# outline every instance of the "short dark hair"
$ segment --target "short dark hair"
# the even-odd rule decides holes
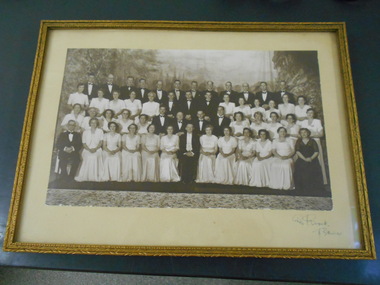
[[[244,119],[244,115],[243,112],[239,111],[235,113],[234,113],[233,117],[236,122],[236,115],[240,114],[242,118],[243,119]]]
[[[77,86],[78,89],[80,86],[83,86],[84,88],[85,84],[83,83],[78,83]]]
[[[287,132],[287,131],[285,127],[282,126],[277,129],[277,132],[278,134],[281,129],[285,130],[286,134]]]
[[[287,117],[292,117],[295,122],[297,119],[295,114],[289,113],[291,114],[287,114],[286,117],[287,120],[289,118]]]
[[[308,134],[309,137],[311,135],[311,131],[307,128],[301,128],[299,131],[299,135],[301,132],[302,131],[306,131]]]
[[[111,113],[113,118],[115,116],[115,112],[111,109],[105,109],[102,115],[105,117],[106,114],[109,110]]]
[[[276,112],[271,112],[270,115],[271,118],[272,114],[275,114],[277,118],[279,118],[279,114]]]
[[[131,125],[132,126],[136,126],[135,127],[137,131],[138,127],[135,123],[130,124],[128,127],[129,132],[130,130]]]
[[[297,97],[297,103],[299,99],[302,98],[304,99],[305,103],[306,104],[307,104],[307,100],[305,96],[303,95],[301,95]]]
[[[269,132],[265,129],[260,129],[258,132],[259,137],[261,133],[265,133],[267,140],[269,137]]]
[[[253,135],[253,133],[251,129],[246,127],[243,129],[243,134],[244,132],[244,131],[248,130],[250,134],[250,137],[254,136]]]
[[[116,130],[114,131],[118,132],[119,126],[116,122],[112,121],[108,123],[108,128],[109,130],[111,125],[115,125],[116,126]]]

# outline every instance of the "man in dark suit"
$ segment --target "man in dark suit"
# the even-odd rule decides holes
[[[148,101],[148,93],[151,91],[146,88],[146,80],[144,78],[140,78],[139,81],[139,88],[137,90],[136,98],[140,100],[142,104]]]
[[[232,83],[229,81],[225,83],[225,90],[221,91],[219,94],[218,98],[219,102],[223,102],[223,97],[226,93],[227,94],[230,96],[230,101],[238,105],[238,101],[239,93],[233,90],[232,89]]]
[[[193,119],[194,130],[195,128],[195,133],[199,135],[199,136],[205,134],[205,130],[207,125],[208,125],[212,123],[210,121],[205,119],[205,114],[203,110],[198,110],[197,113],[197,117],[194,121]]]
[[[201,93],[203,97],[204,97],[207,92],[210,92],[212,96],[212,97],[215,101],[216,98],[217,100],[218,94],[214,89],[214,85],[213,81],[207,81],[206,84],[206,90],[205,90]]]
[[[244,98],[247,104],[251,107],[255,106],[254,105],[254,101],[255,97],[254,93],[250,92],[249,89],[249,84],[245,82],[245,83],[242,84],[242,92],[238,94],[240,95],[237,97],[242,98]],[[238,100],[234,103],[238,106]]]
[[[170,124],[171,126],[172,119],[169,118],[166,114],[166,108],[165,106],[161,106],[159,110],[159,116],[155,116],[152,121],[152,123],[155,127],[155,133],[161,136],[166,135],[166,129]]]
[[[95,83],[95,76],[93,73],[89,73],[87,77],[87,82],[84,86],[84,89],[83,94],[84,94],[88,95],[89,101],[92,99],[97,97],[97,93],[98,87]]]
[[[185,92],[181,90],[181,81],[177,79],[176,81],[175,79],[173,86],[174,84],[174,89],[170,91],[174,92],[175,98],[175,99],[177,102],[181,102],[185,100]]]
[[[177,112],[175,120],[174,119],[172,123],[173,125],[173,129],[174,127],[173,133],[179,136],[183,135],[185,131],[187,123],[189,123],[190,122],[184,119],[184,114],[181,112]]]
[[[113,74],[109,74],[107,77],[107,81],[102,87],[102,88],[104,92],[104,98],[111,100],[113,100],[113,96],[112,95],[114,90],[119,90],[119,86],[116,84],[114,84],[114,76]]]
[[[134,85],[134,77],[132,76],[128,76],[126,85],[122,86],[120,90],[120,99],[125,100],[125,99],[129,99],[129,94],[133,91],[135,91],[136,93],[137,90]]]
[[[219,103],[218,101],[213,99],[212,96],[211,92],[206,92],[203,99],[199,101],[198,106],[198,110],[202,110],[204,112],[205,116],[210,118],[211,117],[215,116]]]
[[[185,117],[185,119],[189,121],[195,118],[198,108],[197,104],[193,98],[192,95],[191,91],[187,91],[185,95],[186,96],[186,100],[180,103],[180,111],[184,113]]]
[[[217,111],[217,115],[213,117],[212,122],[213,127],[214,125],[213,133],[215,136],[220,137],[224,135],[224,128],[229,126],[231,122],[231,119],[225,116],[225,110],[223,106],[219,106]]]
[[[261,108],[262,107],[267,110],[269,108],[268,104],[270,100],[275,100],[275,98],[274,93],[268,91],[267,88],[267,84],[266,82],[262,82],[261,81],[260,86],[261,91],[257,92],[255,96],[255,98],[258,98],[262,104]]]
[[[81,135],[73,130],[76,128],[76,123],[74,120],[70,120],[67,125],[67,131],[62,132],[59,136],[57,142],[56,146],[58,150],[59,166],[61,172],[59,177],[63,180],[74,180],[74,176],[75,176],[79,165],[80,159],[79,151],[82,149],[82,144]],[[70,162],[71,166],[70,173],[67,172],[67,167]]]
[[[196,177],[200,146],[199,138],[194,132],[194,127],[191,123],[187,123],[186,128],[186,132],[180,137],[179,144],[179,169],[182,183],[191,183],[195,181]]]
[[[288,95],[289,101],[289,103],[295,104],[295,97],[293,93],[287,91],[287,85],[285,81],[281,81],[280,84],[280,89],[279,91],[275,93],[275,95],[274,99],[277,106],[283,103],[282,98],[285,94]]]
[[[197,81],[192,81],[191,84],[191,89],[189,90],[191,93],[194,101],[197,103],[203,98],[205,97],[201,94],[202,93],[198,91],[198,85]]]
[[[152,90],[156,93],[155,101],[159,103],[159,104],[163,104],[167,102],[168,100],[167,92],[166,91],[162,89],[163,85],[163,81],[162,80],[158,80],[156,86],[156,90]]]
[[[168,92],[168,99],[165,103],[161,104],[166,107],[166,113],[169,118],[174,119],[176,115],[180,108],[179,107],[179,102],[176,101],[174,92],[173,91],[169,91],[171,92]]]

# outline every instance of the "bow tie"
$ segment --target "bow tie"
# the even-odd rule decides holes
[[[114,85],[111,83],[107,83],[107,85]]]
[[[68,132],[68,134],[74,134],[74,132]]]
[[[203,119],[198,120],[201,122],[203,122]]]
[[[224,116],[219,116],[219,118],[224,118]]]
[[[164,115],[160,115],[160,117],[166,117]]]
[[[157,91],[161,91],[163,90],[158,90],[157,88]]]
[[[248,92],[244,92],[245,95],[249,93]]]
[[[266,94],[267,94],[267,91],[264,91],[261,93]]]
[[[183,121],[178,121],[179,124],[183,123],[181,122]]]
[[[193,100],[189,99],[186,101],[190,102]]]

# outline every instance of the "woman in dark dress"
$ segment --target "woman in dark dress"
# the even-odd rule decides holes
[[[311,132],[305,128],[301,128],[299,132],[300,136],[296,143],[295,148],[296,154],[298,155],[298,159],[295,163],[295,168],[294,179],[296,191],[304,193],[314,194],[321,193],[323,189],[323,180],[321,167],[319,163],[318,157],[319,153],[318,146],[314,139],[310,138]]]

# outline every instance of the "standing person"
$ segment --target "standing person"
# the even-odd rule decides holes
[[[120,115],[123,109],[125,109],[125,104],[123,100],[119,99],[119,96],[120,94],[118,90],[114,90],[112,94],[113,98],[114,99],[109,102],[109,106],[108,108],[114,111],[115,115],[115,118],[118,118]]]
[[[267,129],[267,125],[263,120],[263,115],[260,111],[256,111],[254,114],[252,122],[250,126],[250,128],[253,132],[253,137],[259,139],[259,130],[266,129]]]
[[[197,118],[193,121],[194,127],[196,131],[197,134],[200,135],[204,134],[205,132],[206,125],[210,124],[210,122],[206,121],[205,118],[205,113],[201,110],[200,109],[197,113]]]
[[[297,124],[300,125],[301,125],[303,121],[307,119],[307,110],[311,108],[309,107],[311,106],[307,105],[306,99],[305,97],[301,95],[302,96],[298,96],[297,101],[298,105],[295,106],[295,114],[297,117]]]
[[[126,85],[121,87],[121,98],[124,100],[129,98],[130,92],[134,91],[137,92],[137,89],[135,87],[134,77],[132,76],[128,76],[127,79]]]
[[[255,98],[258,98],[262,103],[262,107],[267,110],[269,108],[268,104],[270,100],[274,100],[275,102],[275,97],[273,93],[268,91],[267,88],[267,83],[265,82],[261,82],[260,85],[260,91],[256,93]]]
[[[239,140],[243,139],[244,138],[243,134],[243,130],[246,128],[249,128],[250,124],[249,125],[249,121],[245,120],[244,115],[242,112],[238,112],[234,114],[234,122],[233,120],[230,124],[230,126],[232,130],[232,135]]]
[[[181,101],[185,100],[185,92],[181,90],[181,81],[177,79],[176,81],[175,79],[173,86],[174,84],[174,89],[171,91],[173,92],[175,96],[175,100],[178,102],[183,102]]]
[[[237,140],[231,136],[232,132],[231,127],[224,127],[224,136],[218,139],[219,154],[216,159],[215,168],[215,179],[216,183],[225,184],[229,185],[233,184],[234,176],[234,171],[233,171],[235,160],[235,151],[237,147]]]
[[[216,155],[218,148],[218,138],[212,134],[213,128],[211,125],[207,125],[205,129],[206,134],[205,134],[200,137],[200,147],[201,145],[198,167],[196,183],[215,183],[215,165]]]
[[[301,122],[301,128],[305,128],[309,129],[311,133],[310,137],[314,139],[316,142],[318,146],[319,152],[318,158],[322,169],[323,181],[324,184],[327,184],[327,175],[325,166],[324,162],[323,151],[321,141],[322,136],[323,138],[324,132],[323,127],[321,121],[321,120],[315,118],[315,113],[314,109],[311,108],[307,110],[307,119]]]
[[[186,99],[180,105],[180,111],[183,112],[186,120],[190,121],[194,119],[199,108],[198,107],[196,103],[193,99],[192,95],[190,91],[188,91],[185,93]]]
[[[137,124],[131,124],[128,128],[129,131],[128,134],[124,134],[122,138],[122,162],[121,181],[126,182],[134,181],[135,182],[141,182],[141,173],[142,169],[141,154],[140,152],[141,148],[141,142],[140,135],[136,134],[137,130]]]
[[[269,134],[267,130],[263,129],[258,131],[259,138],[256,144],[256,157],[253,162],[252,165],[251,179],[249,183],[250,186],[259,187],[268,187],[270,182],[270,173],[271,163],[273,158],[272,151],[272,144],[269,138]]]
[[[104,97],[104,93],[103,89],[99,89],[98,91],[97,89],[97,97],[92,99],[90,103],[89,107],[93,107],[97,109],[97,112],[100,116],[104,111],[104,110],[109,108],[109,100],[105,98]]]
[[[180,104],[175,100],[175,96],[174,92],[170,91],[168,94],[168,98],[167,100],[163,105],[166,107],[167,115],[169,118],[174,119],[176,115],[180,108],[179,107]]]
[[[87,82],[84,86],[84,90],[83,93],[87,95],[88,95],[89,100],[91,100],[97,96],[98,87],[95,83],[95,76],[93,73],[89,73],[87,77]]]
[[[158,80],[156,84],[156,90],[153,91],[156,93],[155,101],[161,105],[166,103],[168,99],[168,95],[166,91],[164,90],[163,89],[163,82],[162,80]]]
[[[245,118],[249,121],[252,115],[251,108],[246,103],[245,99],[241,97],[238,100],[238,106],[235,107],[233,112],[234,116],[237,112],[239,112],[243,113]]]
[[[146,87],[146,82],[145,78],[140,78],[139,81],[139,87],[136,92],[137,94],[136,98],[140,100],[142,104],[148,101],[148,95],[150,91]],[[132,90],[131,92],[128,94],[131,94]]]
[[[139,135],[143,135],[147,133],[148,132],[147,129],[150,123],[148,121],[148,116],[144,114],[141,114],[139,117],[139,122],[137,124],[138,129],[138,133]]]
[[[153,118],[152,122],[155,126],[155,133],[159,135],[160,135],[160,137],[164,136],[166,133],[167,127],[172,124],[172,120],[168,117],[166,115],[166,107],[164,106],[160,106],[159,111],[159,115]]]
[[[271,123],[267,124],[267,129],[269,133],[270,137],[271,140],[279,138],[278,137],[278,131],[277,133],[278,128],[282,127],[283,125],[278,122],[279,118],[279,115],[275,112],[270,113]]]
[[[76,120],[69,120],[66,127],[67,130],[61,133],[58,137],[56,146],[58,150],[58,154],[60,173],[60,178],[63,180],[73,180],[78,168],[80,160],[80,156],[79,153],[82,148],[82,144],[81,135],[77,132],[74,131],[77,126]],[[71,164],[70,173],[68,173],[67,168],[69,163]]]
[[[86,110],[89,105],[89,101],[88,96],[89,95],[83,94],[84,89],[84,85],[83,83],[79,83],[77,86],[77,92],[70,94],[68,101],[68,103],[67,103],[70,109],[71,110],[72,110],[75,104],[80,104],[83,112],[82,116],[83,114],[84,116],[84,110]]]
[[[253,102],[255,97],[254,93],[250,92],[249,89],[249,84],[245,82],[245,83],[242,84],[242,91],[239,95],[239,98],[245,98],[243,99],[247,102],[248,106],[252,107],[253,106]]]
[[[101,181],[101,176],[103,173],[102,147],[103,143],[103,131],[98,128],[99,123],[97,118],[93,118],[89,121],[90,129],[84,131],[82,135],[83,150],[82,153],[82,162],[78,174],[74,179],[79,182],[87,181],[91,181],[96,182]]]
[[[300,139],[298,139],[295,146],[295,150],[298,157],[297,161],[295,163],[294,181],[296,190],[302,193],[316,194],[323,192],[323,183],[322,170],[318,160],[319,151],[318,146],[314,139],[310,138],[311,132],[305,128],[301,128],[299,133],[300,135]]]
[[[117,122],[120,128],[120,134],[122,135],[126,133],[128,133],[128,128],[133,122],[134,121],[130,119],[130,116],[131,112],[127,109],[123,109],[121,114],[121,118],[117,119],[116,123]]]
[[[155,127],[152,123],[148,127],[148,133],[142,137],[141,142],[142,150],[141,154],[142,158],[142,172],[141,181],[146,182],[159,182],[160,178],[160,168],[159,170],[160,162],[159,154],[160,146],[160,140],[159,136],[155,134]]]
[[[272,144],[272,152],[274,156],[271,165],[270,177],[269,188],[283,190],[290,190],[294,189],[293,172],[293,164],[294,148],[293,144],[290,139],[286,138],[287,132],[285,127],[280,127],[277,132],[278,132],[278,139],[275,139]]]
[[[113,110],[109,109],[106,109],[103,114],[101,118],[100,116],[100,123],[102,130],[106,133],[110,131],[108,125],[111,122],[115,122],[116,120],[114,117],[115,114]]]
[[[184,116],[182,112],[178,112],[176,115],[176,119],[173,122],[174,134],[175,134],[180,137],[181,136],[185,133],[186,129],[186,125],[190,122],[186,120],[184,120]]]
[[[281,81],[280,84],[280,90],[274,94],[274,98],[277,104],[278,105],[284,101],[282,99],[285,94],[288,95],[289,101],[289,103],[295,104],[295,97],[293,93],[287,91],[287,85],[285,81]]]
[[[226,94],[230,96],[232,103],[233,101],[236,105],[238,102],[237,103],[239,95],[236,91],[232,90],[232,83],[231,81],[227,81],[225,84],[225,90],[224,90],[219,93],[218,100],[219,102],[223,102],[223,96]]]
[[[232,118],[233,116],[234,111],[235,107],[235,103],[231,102],[230,101],[230,96],[226,94],[223,97],[223,102],[219,103],[219,106],[223,106],[225,110],[225,116]]]
[[[110,131],[104,135],[103,146],[103,159],[104,169],[103,174],[101,180],[104,181],[117,181],[115,182],[121,181],[121,152],[120,154],[121,146],[121,136],[118,132],[118,124],[115,122],[111,122],[107,125]]]
[[[202,110],[204,112],[205,116],[211,118],[215,116],[217,112],[217,109],[219,105],[217,98],[213,100],[211,92],[206,92],[204,96],[204,98],[200,98],[198,102],[198,110]]]
[[[225,116],[225,111],[223,106],[220,106],[218,107],[217,116],[212,118],[212,124],[214,127],[213,131],[215,135],[215,136],[219,137],[223,136],[224,132],[224,128],[230,126],[231,122],[231,119]]]
[[[134,122],[138,121],[138,118],[141,113],[142,109],[142,105],[140,100],[138,99],[136,99],[136,93],[137,92],[134,91],[130,92],[129,99],[124,100],[124,102],[125,108],[131,111],[130,119],[134,121]]]
[[[80,132],[80,126],[81,126],[84,119],[83,115],[81,115],[82,112],[81,105],[77,103],[78,104],[74,104],[73,109],[74,110],[70,113],[65,115],[64,119],[62,121],[61,126],[65,128],[66,128],[68,123],[70,120],[74,120],[76,123],[75,131]]]
[[[119,90],[119,86],[118,85],[114,83],[114,76],[113,74],[109,74],[107,77],[107,80],[105,84],[101,87],[104,91],[104,98],[109,99],[107,100],[112,100],[113,98],[113,96],[112,95],[115,90]]]
[[[244,128],[243,133],[243,138],[238,142],[237,153],[237,161],[235,167],[234,184],[238,185],[242,185],[249,186],[252,176],[252,166],[253,160],[255,156],[256,151],[256,144],[252,137],[252,131],[248,128]]]
[[[218,93],[214,90],[214,85],[213,81],[210,81],[210,80],[206,82],[206,90],[205,90],[201,93],[204,98],[204,96],[206,93],[207,92],[211,93],[212,97],[212,98],[216,98],[218,97]]]
[[[193,124],[189,123],[186,126],[186,132],[180,137],[179,142],[179,166],[181,181],[185,183],[192,183],[196,178],[197,170],[197,166],[199,155],[200,145],[199,138],[194,132],[194,128]]]
[[[176,182],[180,181],[178,169],[178,163],[177,152],[179,149],[179,137],[173,134],[173,126],[168,126],[166,130],[167,134],[161,138],[160,148],[161,152],[160,163],[160,182]]]
[[[158,103],[154,101],[155,95],[155,93],[153,92],[149,92],[148,95],[148,101],[144,103],[143,104],[141,113],[149,116],[149,121],[152,121],[153,117],[159,115],[159,110],[160,106],[159,103]]]
[[[287,94],[284,94],[282,98],[283,102],[282,104],[279,104],[280,118],[282,124],[285,125],[286,125],[286,116],[289,114],[294,114],[295,112],[295,108],[294,104],[290,103],[289,102],[289,98]]]
[[[204,98],[204,95],[199,92],[198,87],[198,82],[196,81],[192,81],[191,84],[191,89],[189,91],[191,92],[193,100],[194,100],[194,102],[198,104],[200,100]]]

